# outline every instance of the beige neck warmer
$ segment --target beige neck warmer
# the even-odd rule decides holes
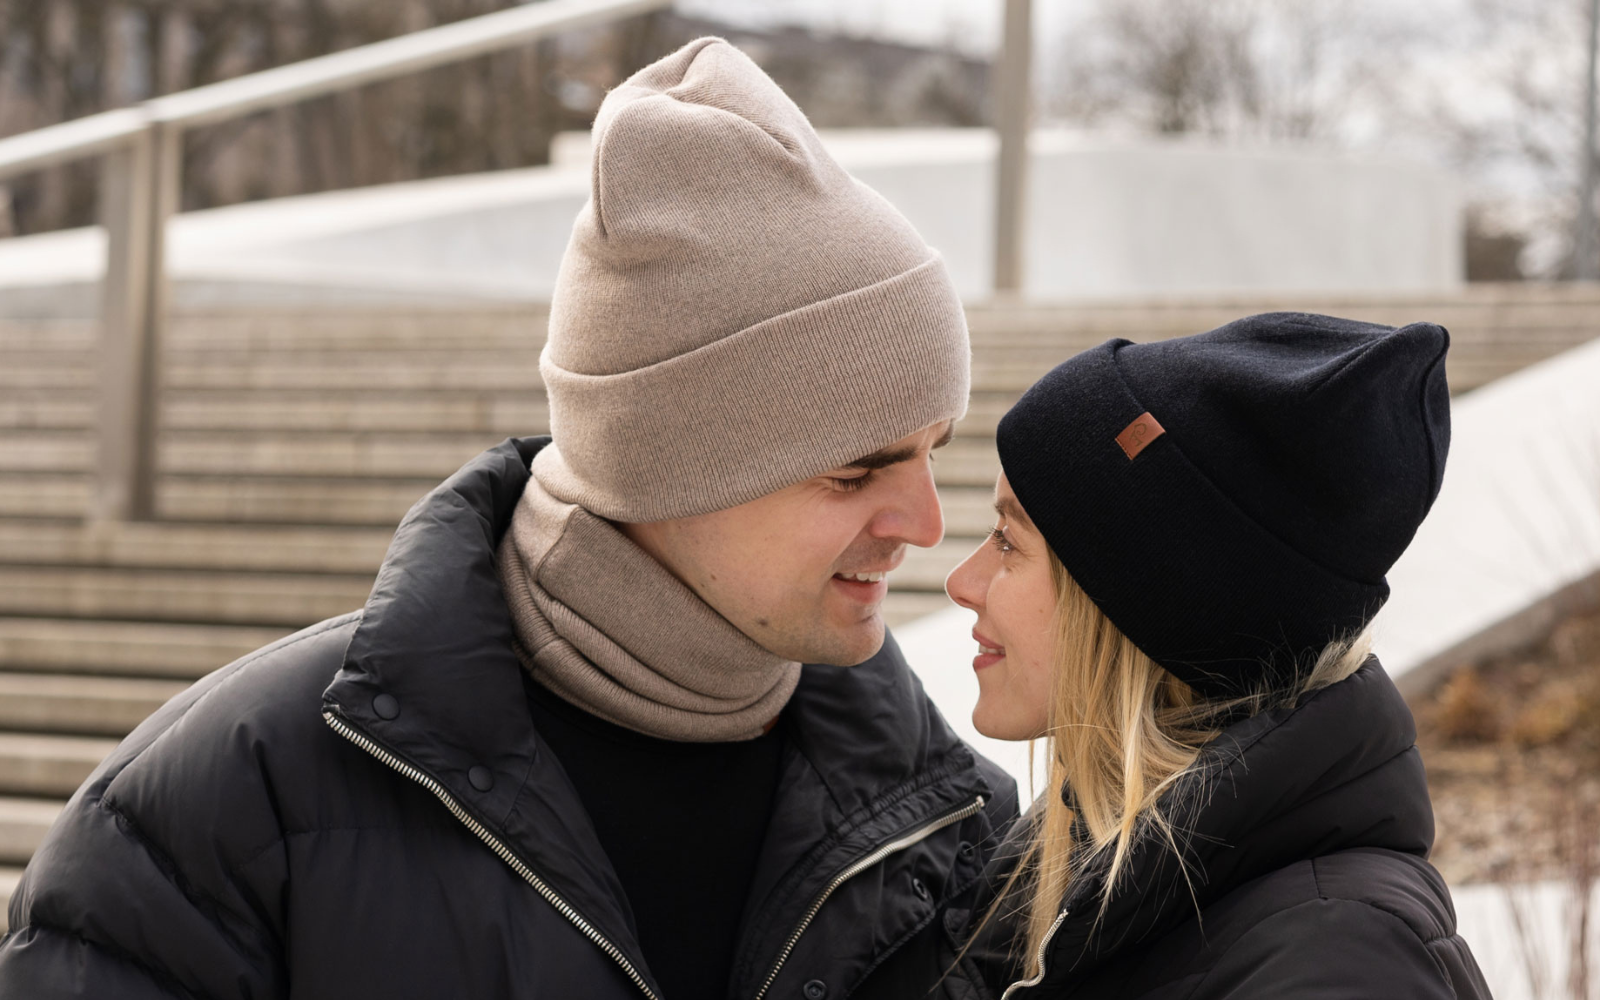
[[[686,742],[719,742],[753,739],[765,732],[791,696],[800,678],[800,664],[780,659],[744,635],[611,524],[579,506],[556,500],[533,478],[525,490],[498,552],[500,574],[516,633],[518,656],[535,679],[567,701],[598,717],[651,736]]]

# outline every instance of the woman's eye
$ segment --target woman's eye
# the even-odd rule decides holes
[[[1007,538],[1002,528],[997,526],[990,531],[990,539],[997,549],[1003,553],[1013,551],[1014,548]]]
[[[860,476],[847,478],[831,478],[830,480],[835,489],[844,492],[854,492],[865,488],[874,476],[873,472],[869,471]]]

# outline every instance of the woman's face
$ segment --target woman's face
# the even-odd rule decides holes
[[[999,518],[990,538],[949,575],[945,587],[953,601],[979,614],[973,637],[980,648],[973,662],[981,692],[972,716],[975,727],[983,735],[1002,740],[1027,740],[1044,736],[1052,687],[1054,620],[1057,599],[1046,543],[1022,509],[1003,473],[997,483],[995,508]]]

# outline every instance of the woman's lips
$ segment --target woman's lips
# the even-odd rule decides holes
[[[973,659],[973,666],[975,670],[981,670],[994,665],[1005,658],[1005,651],[1002,645],[982,635],[974,629],[972,636],[979,646],[979,654]]]

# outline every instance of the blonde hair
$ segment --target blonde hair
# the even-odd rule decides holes
[[[1103,916],[1135,844],[1148,835],[1182,859],[1179,837],[1161,799],[1195,769],[1202,750],[1229,722],[1297,699],[1352,675],[1369,656],[1370,631],[1331,643],[1291,681],[1236,698],[1208,699],[1149,658],[1126,638],[1073,580],[1052,552],[1051,567],[1057,594],[1053,686],[1047,724],[1048,776],[1041,806],[1028,814],[1034,829],[1030,844],[989,914],[1026,887],[1021,904],[1026,930],[1017,943],[1025,944],[1029,976],[1038,975],[1039,951],[1057,917],[1059,904],[1085,860],[1095,856],[1105,872],[1098,918]],[[1070,788],[1070,807],[1059,793]]]

